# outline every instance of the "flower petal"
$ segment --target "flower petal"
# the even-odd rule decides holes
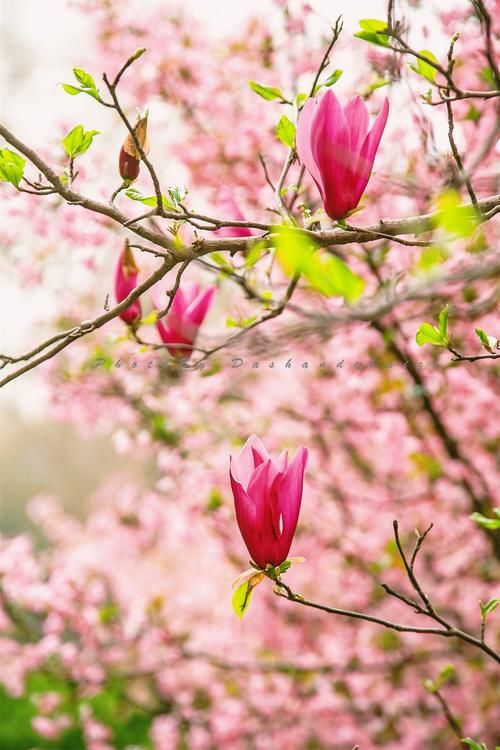
[[[317,110],[318,104],[318,100],[309,97],[302,109],[299,116],[296,134],[296,140],[297,152],[301,163],[309,172],[313,178],[318,188],[323,199],[324,199],[323,186],[321,174],[313,156],[311,148],[311,123],[313,116]]]
[[[261,463],[270,459],[266,449],[260,439],[254,433],[248,439],[237,457],[232,460],[231,466],[232,476],[247,490],[252,474],[257,466]]]
[[[379,144],[386,125],[389,111],[389,103],[387,97],[370,131],[364,141],[358,160],[356,168],[357,178],[353,190],[353,198],[355,201],[353,208],[358,204],[364,192],[370,177],[374,161]]]
[[[187,308],[185,312],[186,316],[193,325],[199,327],[202,323],[212,303],[216,290],[216,286],[212,286],[199,293]]]
[[[311,148],[314,159],[321,173],[324,195],[324,206],[327,213],[331,218],[339,218],[344,216],[349,208],[349,190],[346,184],[346,172],[352,157],[350,131],[342,108],[332,90],[328,90],[322,97],[311,122]]]
[[[280,551],[285,560],[289,550],[296,528],[300,511],[303,488],[304,474],[308,457],[308,452],[305,447],[301,447],[294,458],[289,465],[287,470],[281,479],[277,488],[280,510],[283,520],[283,531],[280,543]]]

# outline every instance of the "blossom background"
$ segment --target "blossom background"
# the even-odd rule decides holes
[[[450,285],[435,299],[410,304],[377,322],[338,326],[331,337],[292,335],[293,313],[262,327],[266,337],[219,354],[207,369],[173,378],[160,359],[129,339],[119,319],[1,391],[2,520],[0,648],[6,720],[1,735],[5,750],[216,749],[365,750],[449,750],[458,744],[438,700],[423,684],[453,665],[442,691],[464,734],[493,746],[498,740],[498,676],[484,656],[456,641],[391,631],[310,611],[276,598],[270,586],[260,586],[242,623],[231,610],[231,581],[248,566],[248,555],[237,531],[228,479],[228,460],[252,432],[259,434],[272,452],[305,445],[311,450],[301,517],[292,553],[307,558],[287,574],[290,586],[315,600],[419,625],[421,618],[383,593],[380,584],[406,585],[391,530],[395,517],[409,546],[415,529],[434,525],[419,562],[423,581],[444,614],[465,629],[479,632],[479,604],[495,595],[498,564],[492,538],[469,519],[473,510],[490,508],[498,497],[498,366],[493,362],[453,366],[448,352],[415,345],[415,330],[449,302],[455,338],[468,351],[476,347],[475,325],[498,335],[498,288],[490,281]],[[228,184],[247,217],[268,222],[272,200],[256,153],[262,152],[276,180],[285,152],[273,134],[282,109],[257,97],[247,86],[251,78],[294,91],[308,88],[328,40],[329,26],[342,13],[345,31],[332,56],[332,67],[345,71],[334,89],[341,99],[362,92],[373,115],[390,96],[391,113],[359,223],[423,213],[453,180],[445,112],[421,103],[426,86],[402,60],[352,37],[362,17],[384,18],[384,2],[200,2],[88,0],[2,3],[2,121],[62,170],[61,139],[76,122],[102,131],[79,166],[79,189],[104,199],[118,186],[117,155],[125,133],[114,114],[84,96],[68,97],[57,83],[71,81],[71,67],[114,72],[138,46],[149,51],[123,80],[119,93],[129,113],[149,105],[151,158],[166,185],[186,184],[195,209],[217,215],[217,191]],[[99,314],[111,285],[124,234],[103,220],[51,199],[16,194],[2,183],[0,310],[3,352],[23,352],[59,327]],[[401,4],[415,48],[427,47],[444,60],[450,35],[460,30],[458,75],[463,86],[479,87],[484,63],[478,26],[467,1],[444,3],[413,0]],[[467,100],[456,106],[457,141],[472,163],[495,127],[495,103],[479,102],[479,119]],[[219,275],[217,301],[202,331],[209,344],[227,335],[226,319],[253,315],[253,305],[230,280]],[[373,256],[383,277],[422,271],[422,250],[380,243]],[[488,259],[496,227],[487,225],[482,248],[467,240],[452,243],[448,266],[459,269],[475,252]],[[479,198],[499,192],[493,149],[475,166],[474,181]],[[297,303],[311,309],[338,309],[302,288]],[[352,265],[375,285],[361,248],[352,251]],[[488,641],[499,644],[498,611],[488,620]],[[189,272],[201,284],[213,283],[214,274],[201,266]],[[152,192],[144,168],[137,187]],[[319,199],[310,183],[304,198],[312,204]],[[140,256],[143,274],[153,267],[152,259]],[[383,76],[391,86],[366,91]],[[119,204],[133,213],[138,208],[122,196]],[[254,272],[265,289],[264,269]]]

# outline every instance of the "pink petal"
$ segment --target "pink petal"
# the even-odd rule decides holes
[[[387,97],[372,127],[363,144],[356,168],[357,176],[353,191],[353,198],[355,201],[353,208],[358,204],[369,180],[377,150],[386,125],[389,111],[389,103]]]
[[[323,186],[321,174],[313,155],[311,148],[311,123],[313,116],[317,110],[318,104],[318,100],[310,98],[306,102],[300,113],[296,133],[296,142],[297,150],[301,164],[306,167],[313,178],[318,188],[323,199],[324,199]]]
[[[232,462],[232,475],[236,481],[239,481],[246,490],[248,486],[251,476],[255,468],[261,463],[269,460],[269,456],[264,446],[260,440],[256,435],[252,435],[248,439],[237,457]]]
[[[351,149],[354,153],[359,153],[369,130],[369,116],[367,107],[360,96],[357,96],[348,103],[344,109],[345,117],[350,131]]]
[[[283,559],[286,559],[296,528],[300,511],[303,488],[304,474],[308,457],[308,452],[306,448],[301,447],[294,458],[289,465],[287,470],[279,483],[277,490],[278,494],[280,511],[283,518],[283,532],[281,540],[280,549],[284,555]]]
[[[205,317],[212,303],[216,290],[216,286],[211,286],[204,291],[199,293],[187,308],[185,312],[186,316],[192,324],[198,327],[202,324]]]
[[[321,173],[324,195],[325,210],[331,218],[339,218],[345,215],[349,207],[349,189],[346,183],[346,175],[349,164],[352,159],[350,131],[343,111],[335,95],[332,90],[328,90],[322,97],[311,122],[311,148],[314,159]]]
[[[234,477],[234,470],[233,461],[230,462],[230,479],[234,499],[237,522],[244,541],[252,558],[257,564],[261,564],[262,559],[259,553],[261,547],[257,533],[255,505],[242,486]]]

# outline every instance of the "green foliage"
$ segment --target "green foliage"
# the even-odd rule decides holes
[[[470,738],[464,738],[460,741],[466,745],[472,750],[488,750],[487,746],[483,743],[479,743],[474,740]]]
[[[210,491],[206,507],[206,510],[211,513],[215,511],[223,504],[223,500],[222,495],[219,489],[215,488]]]
[[[428,50],[420,50],[419,54],[426,58],[429,62],[416,58],[416,65],[410,65],[410,68],[433,84],[435,81],[437,70],[431,63],[438,64],[438,61],[434,54]]]
[[[276,135],[279,140],[286,146],[290,148],[294,148],[295,144],[295,138],[296,130],[295,126],[289,119],[286,115],[282,115],[278,123],[276,131]]]
[[[149,420],[149,425],[152,437],[156,440],[172,447],[178,447],[181,438],[177,432],[170,428],[168,421],[162,414],[153,414]]]
[[[257,319],[257,315],[255,315],[248,318],[244,319],[237,320],[230,317],[226,319],[226,327],[231,328],[247,328],[251,326]]]
[[[468,517],[482,527],[488,529],[492,530],[496,530],[500,529],[500,507],[493,508],[493,513],[497,518],[493,518],[487,517],[482,514],[478,512],[475,512]]]
[[[249,606],[253,592],[253,588],[250,581],[246,581],[239,586],[238,586],[234,592],[232,599],[232,603],[233,609],[237,616],[242,619]]]
[[[354,34],[354,36],[379,46],[390,47],[389,40],[387,33],[387,22],[375,19],[363,19],[359,21],[360,31]]]
[[[9,182],[18,188],[23,175],[26,162],[24,158],[13,152],[8,149],[0,149],[0,180]]]
[[[435,680],[428,679],[423,682],[424,686],[429,692],[434,693],[438,691],[444,683],[450,681],[454,677],[455,673],[455,669],[454,665],[448,664],[441,670],[439,674]]]
[[[442,346],[447,347],[450,342],[448,332],[448,305],[439,313],[438,323],[438,327],[432,325],[428,323],[421,324],[416,334],[416,341],[419,346],[422,346],[427,343],[437,346]]]
[[[488,602],[484,603],[480,601],[479,603],[480,605],[481,614],[483,621],[487,615],[493,613],[500,604],[500,598],[491,598]]]
[[[99,134],[99,131],[95,130],[86,131],[81,124],[74,127],[62,141],[63,146],[67,154],[70,158],[74,158],[86,152],[91,145],[95,135]]]
[[[256,81],[251,80],[253,81],[249,81],[249,85],[252,90],[260,96],[266,100],[280,100],[284,102],[288,102],[282,92],[279,88],[267,86]]]
[[[79,86],[70,85],[65,83],[61,84],[64,90],[69,94],[73,96],[81,93],[85,93],[91,96],[98,101],[100,101],[100,95],[94,80],[92,76],[83,69],[74,67],[73,72],[74,76]]]
[[[356,301],[364,291],[365,281],[351,270],[342,260],[331,254],[319,254],[317,242],[299,230],[285,226],[274,226],[273,231],[273,243],[277,250],[277,258],[285,273],[289,276],[302,275],[309,283],[311,287],[325,296],[343,296],[347,302],[351,303]]]
[[[186,188],[182,186],[175,186],[167,189],[168,197],[162,193],[162,199],[163,207],[172,211],[178,211],[180,207],[180,203],[184,200],[188,192]],[[157,200],[156,195],[148,196],[144,196],[141,192],[134,188],[130,188],[125,191],[125,195],[132,200],[140,202],[147,206],[156,207],[157,205]]]
[[[339,80],[343,73],[343,70],[339,69],[335,69],[324,81],[320,81],[316,86],[313,93],[314,94],[323,87],[328,87],[328,88],[332,86]]]
[[[465,238],[470,237],[474,232],[478,225],[478,216],[473,206],[464,206],[457,191],[453,190],[447,190],[439,196],[436,202],[438,212],[435,222],[436,227],[440,228],[450,235]]]
[[[434,481],[440,478],[443,472],[441,462],[431,455],[421,452],[412,452],[409,456],[419,473],[427,475],[430,480]]]
[[[489,85],[491,88],[496,89],[495,75],[493,71],[490,67],[486,67],[481,70],[480,77],[481,81]]]
[[[251,268],[259,261],[261,257],[266,248],[266,242],[257,242],[247,253],[245,259],[245,268]]]
[[[475,331],[476,334],[479,338],[483,347],[490,353],[494,352],[495,348],[498,348],[498,340],[494,337],[487,334],[484,330],[480,328],[476,328]]]
[[[466,115],[465,114],[465,119],[474,122],[478,122],[482,116],[482,113],[473,103],[469,108]]]
[[[449,257],[449,253],[445,246],[433,245],[423,249],[416,266],[416,270],[424,273],[429,271],[437,265],[442,263]]]

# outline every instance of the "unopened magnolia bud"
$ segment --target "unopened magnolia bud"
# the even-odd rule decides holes
[[[129,133],[126,138],[120,151],[119,160],[119,169],[120,175],[124,180],[133,181],[138,177],[140,167],[141,155],[131,134]],[[149,154],[149,143],[147,133],[147,124],[148,112],[146,111],[143,115],[139,115],[136,125],[134,127],[134,135],[136,140],[145,155]]]
[[[116,268],[115,277],[115,296],[118,303],[122,301],[137,287],[137,278],[139,270],[135,261],[132,250],[126,240],[124,249],[121,254]],[[139,300],[135,300],[130,306],[120,313],[120,318],[130,326],[140,320],[141,312],[141,305]]]

